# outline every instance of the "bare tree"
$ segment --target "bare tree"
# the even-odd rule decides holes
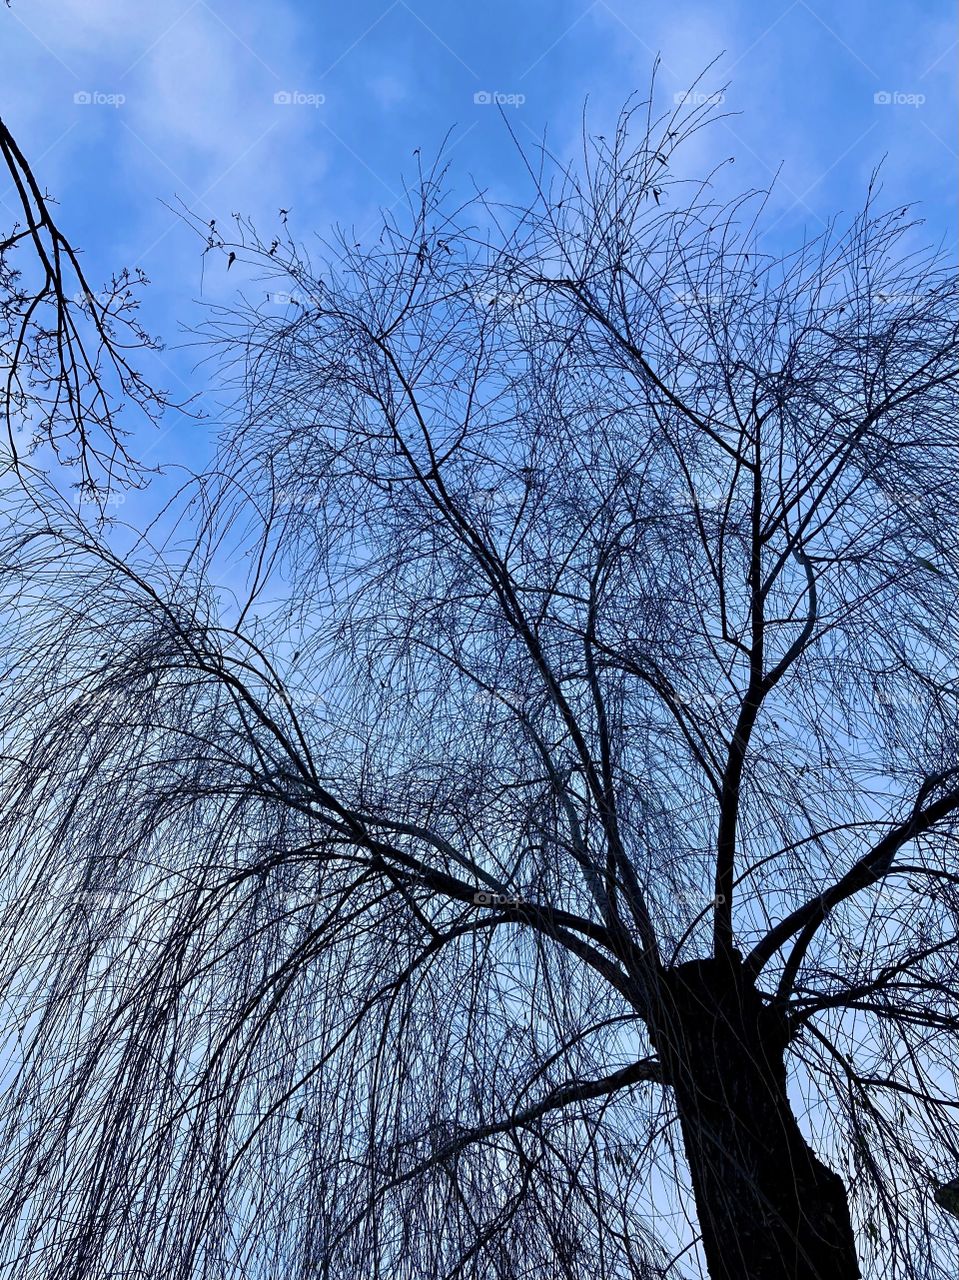
[[[955,269],[918,243],[909,208],[878,211],[876,189],[859,216],[786,254],[770,252],[761,192],[724,204],[710,184],[677,178],[675,149],[710,116],[709,103],[656,118],[647,104],[626,110],[611,141],[587,138],[577,167],[533,156],[529,207],[454,206],[435,166],[369,246],[346,234],[316,263],[286,235],[262,242],[243,221],[230,251],[283,280],[289,306],[222,313],[212,327],[235,378],[238,409],[215,471],[183,498],[194,544],[116,554],[64,519],[22,533],[6,558],[4,645],[18,664],[3,705],[4,991],[17,1019],[3,1098],[2,1267],[39,1277],[461,1277],[514,1280],[710,1275],[715,1280],[949,1276],[957,1237],[940,1183],[956,1174],[957,890],[957,306]],[[233,595],[210,585],[224,557],[249,569]]]
[[[165,393],[154,388],[131,362],[131,355],[160,347],[139,322],[137,288],[148,282],[142,270],[123,270],[113,276],[105,288],[94,291],[83,270],[78,249],[71,244],[52,215],[53,198],[44,191],[7,125],[0,119],[0,170],[11,183],[18,216],[6,233],[0,230],[0,374],[3,391],[3,421],[10,454],[5,464],[24,481],[38,470],[28,460],[49,445],[61,464],[80,469],[76,485],[85,499],[103,506],[113,487],[142,483],[143,469],[128,453],[129,428],[119,425],[123,409],[131,406],[154,422],[169,404]]]

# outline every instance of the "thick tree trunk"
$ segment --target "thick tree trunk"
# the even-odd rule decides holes
[[[711,959],[681,965],[666,975],[664,1009],[653,1037],[678,1104],[686,1155],[690,1166],[705,1256],[711,1280],[857,1280],[860,1276],[844,1183],[818,1159],[804,1139],[788,1102],[784,1061],[785,1027],[764,1006],[754,987],[744,979],[738,956],[732,964]]]

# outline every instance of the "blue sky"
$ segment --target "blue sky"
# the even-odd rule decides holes
[[[956,22],[952,0],[910,6],[889,0],[746,0],[717,4],[615,0],[487,0],[475,6],[428,0],[354,0],[352,4],[238,0],[15,0],[0,16],[4,76],[0,109],[41,177],[61,203],[63,225],[85,251],[91,283],[122,265],[142,267],[154,282],[146,303],[146,322],[168,342],[165,379],[174,394],[184,395],[205,380],[191,373],[195,356],[175,348],[179,327],[200,319],[201,267],[198,243],[161,202],[180,197],[203,218],[250,214],[268,236],[285,206],[297,239],[344,222],[362,238],[415,172],[414,147],[431,156],[449,129],[453,180],[467,195],[473,183],[507,197],[524,192],[523,174],[498,112],[476,94],[510,95],[506,110],[520,139],[534,145],[545,129],[557,152],[571,151],[586,99],[594,132],[605,133],[629,92],[646,88],[654,55],[661,54],[660,92],[666,104],[721,52],[705,88],[728,86],[724,109],[735,113],[687,149],[686,165],[693,175],[731,154],[727,180],[738,189],[765,185],[783,165],[767,222],[784,247],[822,228],[825,217],[860,205],[870,171],[885,154],[888,202],[922,201],[931,240],[954,240],[956,216]],[[198,430],[174,414],[148,446],[152,459],[198,460],[205,451]],[[252,298],[262,286],[210,259],[202,281],[202,299],[223,303],[245,286]]]
[[[449,131],[451,175],[466,197],[474,183],[504,198],[524,197],[524,175],[497,109],[476,96],[500,94],[516,135],[533,146],[545,130],[560,155],[573,150],[587,98],[593,131],[606,134],[628,94],[646,90],[654,57],[661,55],[660,91],[665,106],[720,54],[704,89],[727,87],[724,108],[737,114],[698,136],[677,168],[694,176],[733,155],[725,180],[735,189],[766,185],[782,165],[766,223],[783,249],[822,230],[828,216],[860,208],[870,173],[886,154],[885,186],[890,206],[917,200],[928,221],[928,241],[956,243],[956,21],[954,0],[738,0],[708,3],[681,0],[493,0],[354,0],[350,3],[279,0],[14,0],[0,11],[0,110],[42,181],[58,197],[63,228],[85,250],[88,279],[95,285],[120,266],[141,267],[154,282],[145,298],[145,324],[169,343],[157,376],[181,398],[206,383],[207,371],[192,372],[196,354],[177,346],[181,329],[202,320],[201,302],[228,302],[242,288],[253,298],[264,287],[210,257],[201,281],[200,244],[166,206],[178,196],[202,218],[227,223],[234,210],[251,216],[268,238],[283,206],[298,240],[342,222],[364,239],[415,173],[414,147],[429,158]],[[141,437],[136,453],[152,462],[201,463],[209,449],[212,428],[171,413],[162,429]],[[0,181],[0,227],[15,215],[11,191]]]

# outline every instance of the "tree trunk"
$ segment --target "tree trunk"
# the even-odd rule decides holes
[[[678,1106],[685,1151],[689,1163],[710,1280],[857,1280],[860,1276],[844,1183],[817,1158],[804,1139],[788,1102],[784,1059],[787,1037],[783,1023],[766,1009],[754,987],[745,979],[737,952],[733,963],[712,959],[685,963],[665,975],[663,1009],[653,1037]]]

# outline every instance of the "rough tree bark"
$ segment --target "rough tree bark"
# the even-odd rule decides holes
[[[663,976],[662,1024],[654,1032],[666,1077],[675,1094],[703,1240],[703,1247],[712,1280],[858,1280],[860,1274],[844,1181],[819,1160],[802,1135],[788,1099],[784,1058],[787,1038],[784,1022],[768,1009],[744,973],[738,951],[731,957],[685,962]]]

